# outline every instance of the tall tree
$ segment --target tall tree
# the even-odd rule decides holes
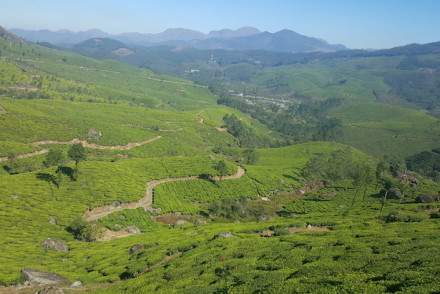
[[[222,178],[222,177],[228,174],[228,169],[226,164],[224,160],[220,160],[220,161],[216,163],[213,167],[218,173],[220,177],[221,180]]]
[[[63,163],[65,159],[64,155],[62,151],[58,149],[50,149],[45,158],[44,163],[47,166],[58,166],[62,163]]]
[[[86,152],[82,144],[83,143],[74,143],[68,151],[68,156],[70,159],[75,161],[75,167],[77,171],[78,169],[78,164],[80,161],[84,161],[86,158]]]
[[[258,161],[259,155],[257,151],[253,148],[248,148],[250,149],[246,149],[243,153],[244,161],[246,164],[254,165]]]

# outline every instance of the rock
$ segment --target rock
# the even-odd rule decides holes
[[[90,139],[94,139],[97,140],[101,138],[102,137],[102,133],[101,131],[97,131],[94,129],[89,129],[87,135]]]
[[[76,288],[84,286],[82,285],[84,284],[80,281],[76,281],[72,283],[70,287],[71,288]]]
[[[21,196],[16,194],[11,194],[10,197],[14,199],[18,199],[22,197]]]
[[[113,204],[113,205],[115,208],[120,206],[121,204],[121,202],[119,201],[115,201]]]
[[[157,208],[157,209],[155,208],[149,207],[144,211],[152,213],[157,213],[161,212],[161,208]]]
[[[234,235],[232,233],[228,232],[223,232],[215,236],[218,238],[218,237],[229,238],[234,237]]]
[[[51,216],[49,222],[49,223],[53,225],[57,225],[57,222],[55,217]]]
[[[212,160],[215,160],[215,157],[211,155],[207,156]]]
[[[188,228],[185,226],[180,227],[181,230],[186,230]]]
[[[312,227],[312,225],[308,224],[306,227],[307,229],[311,229]]]
[[[25,268],[21,270],[24,276],[26,282],[27,280],[31,285],[46,284],[50,284],[66,282],[67,280],[66,278],[60,275],[50,272],[43,271],[36,269]]]
[[[404,194],[402,192],[399,188],[392,188],[388,190],[388,196],[387,194],[388,199],[395,199],[399,200],[404,198]]]
[[[140,229],[136,226],[129,226],[125,228],[125,231],[131,234],[139,234],[141,233]]]
[[[416,197],[415,201],[418,203],[430,203],[435,202],[435,200],[433,196],[425,194],[420,194],[420,195]]]
[[[187,222],[183,220],[179,220],[177,221],[176,221],[175,225],[178,226],[183,224]]]
[[[115,224],[114,227],[118,229],[121,229],[123,227],[119,224]]]
[[[261,215],[258,219],[259,222],[264,221],[270,220],[274,218],[272,216],[264,215],[262,217]]]
[[[39,294],[64,294],[64,291],[61,289],[55,286],[49,286],[45,287],[36,293]]]
[[[180,216],[183,214],[180,212],[174,212],[173,215],[176,216]]]
[[[136,244],[136,245],[131,246],[129,250],[129,254],[133,254],[144,249],[145,249],[144,245],[140,244]]]
[[[206,224],[206,221],[201,219],[198,219],[195,221],[195,225]]]
[[[335,192],[328,192],[330,193],[325,193],[320,195],[319,197],[323,199],[328,198],[332,198],[337,196],[337,193]]]
[[[125,219],[126,218],[124,214],[123,216],[122,214],[118,216],[120,219]]]
[[[54,249],[60,252],[67,252],[69,251],[68,247],[65,243],[65,242],[59,239],[55,238],[48,238],[42,242],[41,245],[42,246],[49,249]]]

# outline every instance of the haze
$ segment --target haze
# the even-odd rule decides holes
[[[136,32],[143,33],[158,33],[170,28],[187,28],[207,33],[212,30],[227,28],[235,29],[245,26],[252,26],[264,31],[274,32],[284,29],[289,29],[305,35],[323,39],[333,44],[343,44],[350,48],[388,48],[413,43],[426,43],[438,41],[440,22],[437,14],[440,9],[440,2],[433,0],[411,1],[394,0],[384,1],[327,1],[323,0],[307,1],[292,1],[284,0],[273,2],[259,0],[229,1],[181,1],[177,0],[149,1],[128,0],[124,1],[106,0],[89,1],[81,0],[74,1],[30,0],[21,1],[3,0],[0,15],[2,25],[8,28],[37,29],[47,29],[51,30],[68,29],[75,31],[87,30],[97,28],[110,33]]]

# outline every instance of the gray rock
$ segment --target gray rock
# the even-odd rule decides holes
[[[234,235],[232,233],[228,232],[223,232],[215,236],[218,238],[218,237],[229,238],[234,237]]]
[[[57,222],[55,217],[51,216],[49,222],[49,223],[53,225],[57,225]]]
[[[430,195],[424,194],[422,194],[418,196],[417,197],[415,200],[417,203],[431,203],[436,201],[436,197]]]
[[[39,294],[64,294],[64,291],[61,289],[55,286],[49,286],[45,287],[36,293]]]
[[[139,234],[141,233],[140,229],[136,226],[129,226],[125,228],[125,231],[131,234]]]
[[[176,221],[175,225],[178,226],[183,224],[187,222],[183,220],[179,220],[177,221]]]
[[[42,242],[41,245],[46,248],[56,250],[60,252],[67,252],[69,251],[68,247],[65,243],[65,242],[59,239],[55,238],[48,238]]]
[[[71,288],[76,288],[84,286],[82,285],[84,284],[80,281],[76,281],[72,283],[70,287]]]
[[[16,194],[11,194],[10,197],[14,199],[18,199],[22,197],[21,196]]]
[[[273,219],[273,217],[268,215],[262,215],[264,216],[260,216],[258,219],[259,222],[265,221]]]
[[[197,219],[195,222],[195,225],[204,224],[206,224],[206,221],[201,219]]]
[[[132,245],[134,246],[130,247],[129,252],[131,254],[133,254],[146,248],[145,247],[145,246],[141,244],[135,244],[137,245]]]
[[[43,271],[36,269],[25,268],[21,270],[24,276],[26,282],[27,281],[32,285],[37,285],[42,284],[42,285],[58,283],[67,282],[66,278],[60,275],[50,272]]]

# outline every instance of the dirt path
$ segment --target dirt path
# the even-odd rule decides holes
[[[192,83],[181,82],[175,81],[165,80],[151,77],[147,76],[146,78],[150,80],[158,81],[161,82],[177,84],[181,85],[185,85],[197,87],[204,88],[208,88],[208,86],[201,85]]]
[[[21,159],[25,158],[42,154],[48,153],[49,151],[49,149],[45,149],[41,150],[29,153],[17,155],[15,158],[17,159]],[[7,161],[10,159],[7,157],[0,157],[0,162]]]
[[[128,209],[135,209],[141,207],[145,209],[149,208],[152,206],[154,199],[154,189],[157,185],[168,182],[176,181],[193,180],[200,178],[197,176],[187,176],[189,177],[170,178],[166,178],[147,182],[146,195],[138,201],[134,202],[125,203],[118,205],[108,205],[95,208],[86,212],[83,217],[86,221],[90,221],[97,220],[114,212],[123,210]],[[227,180],[241,178],[245,173],[245,169],[238,165],[238,169],[236,173],[232,175],[222,177],[222,180]],[[215,176],[210,179],[216,180],[220,180],[220,176]],[[104,238],[108,238],[104,234]]]
[[[31,145],[36,146],[44,145],[49,144],[62,144],[66,145],[78,143],[82,143],[83,146],[88,148],[97,149],[123,150],[128,150],[134,147],[136,147],[141,146],[161,138],[161,136],[156,136],[156,137],[140,142],[131,142],[126,145],[105,146],[87,142],[88,141],[77,139],[79,138],[75,138],[69,141],[65,141],[47,140],[31,143]]]

